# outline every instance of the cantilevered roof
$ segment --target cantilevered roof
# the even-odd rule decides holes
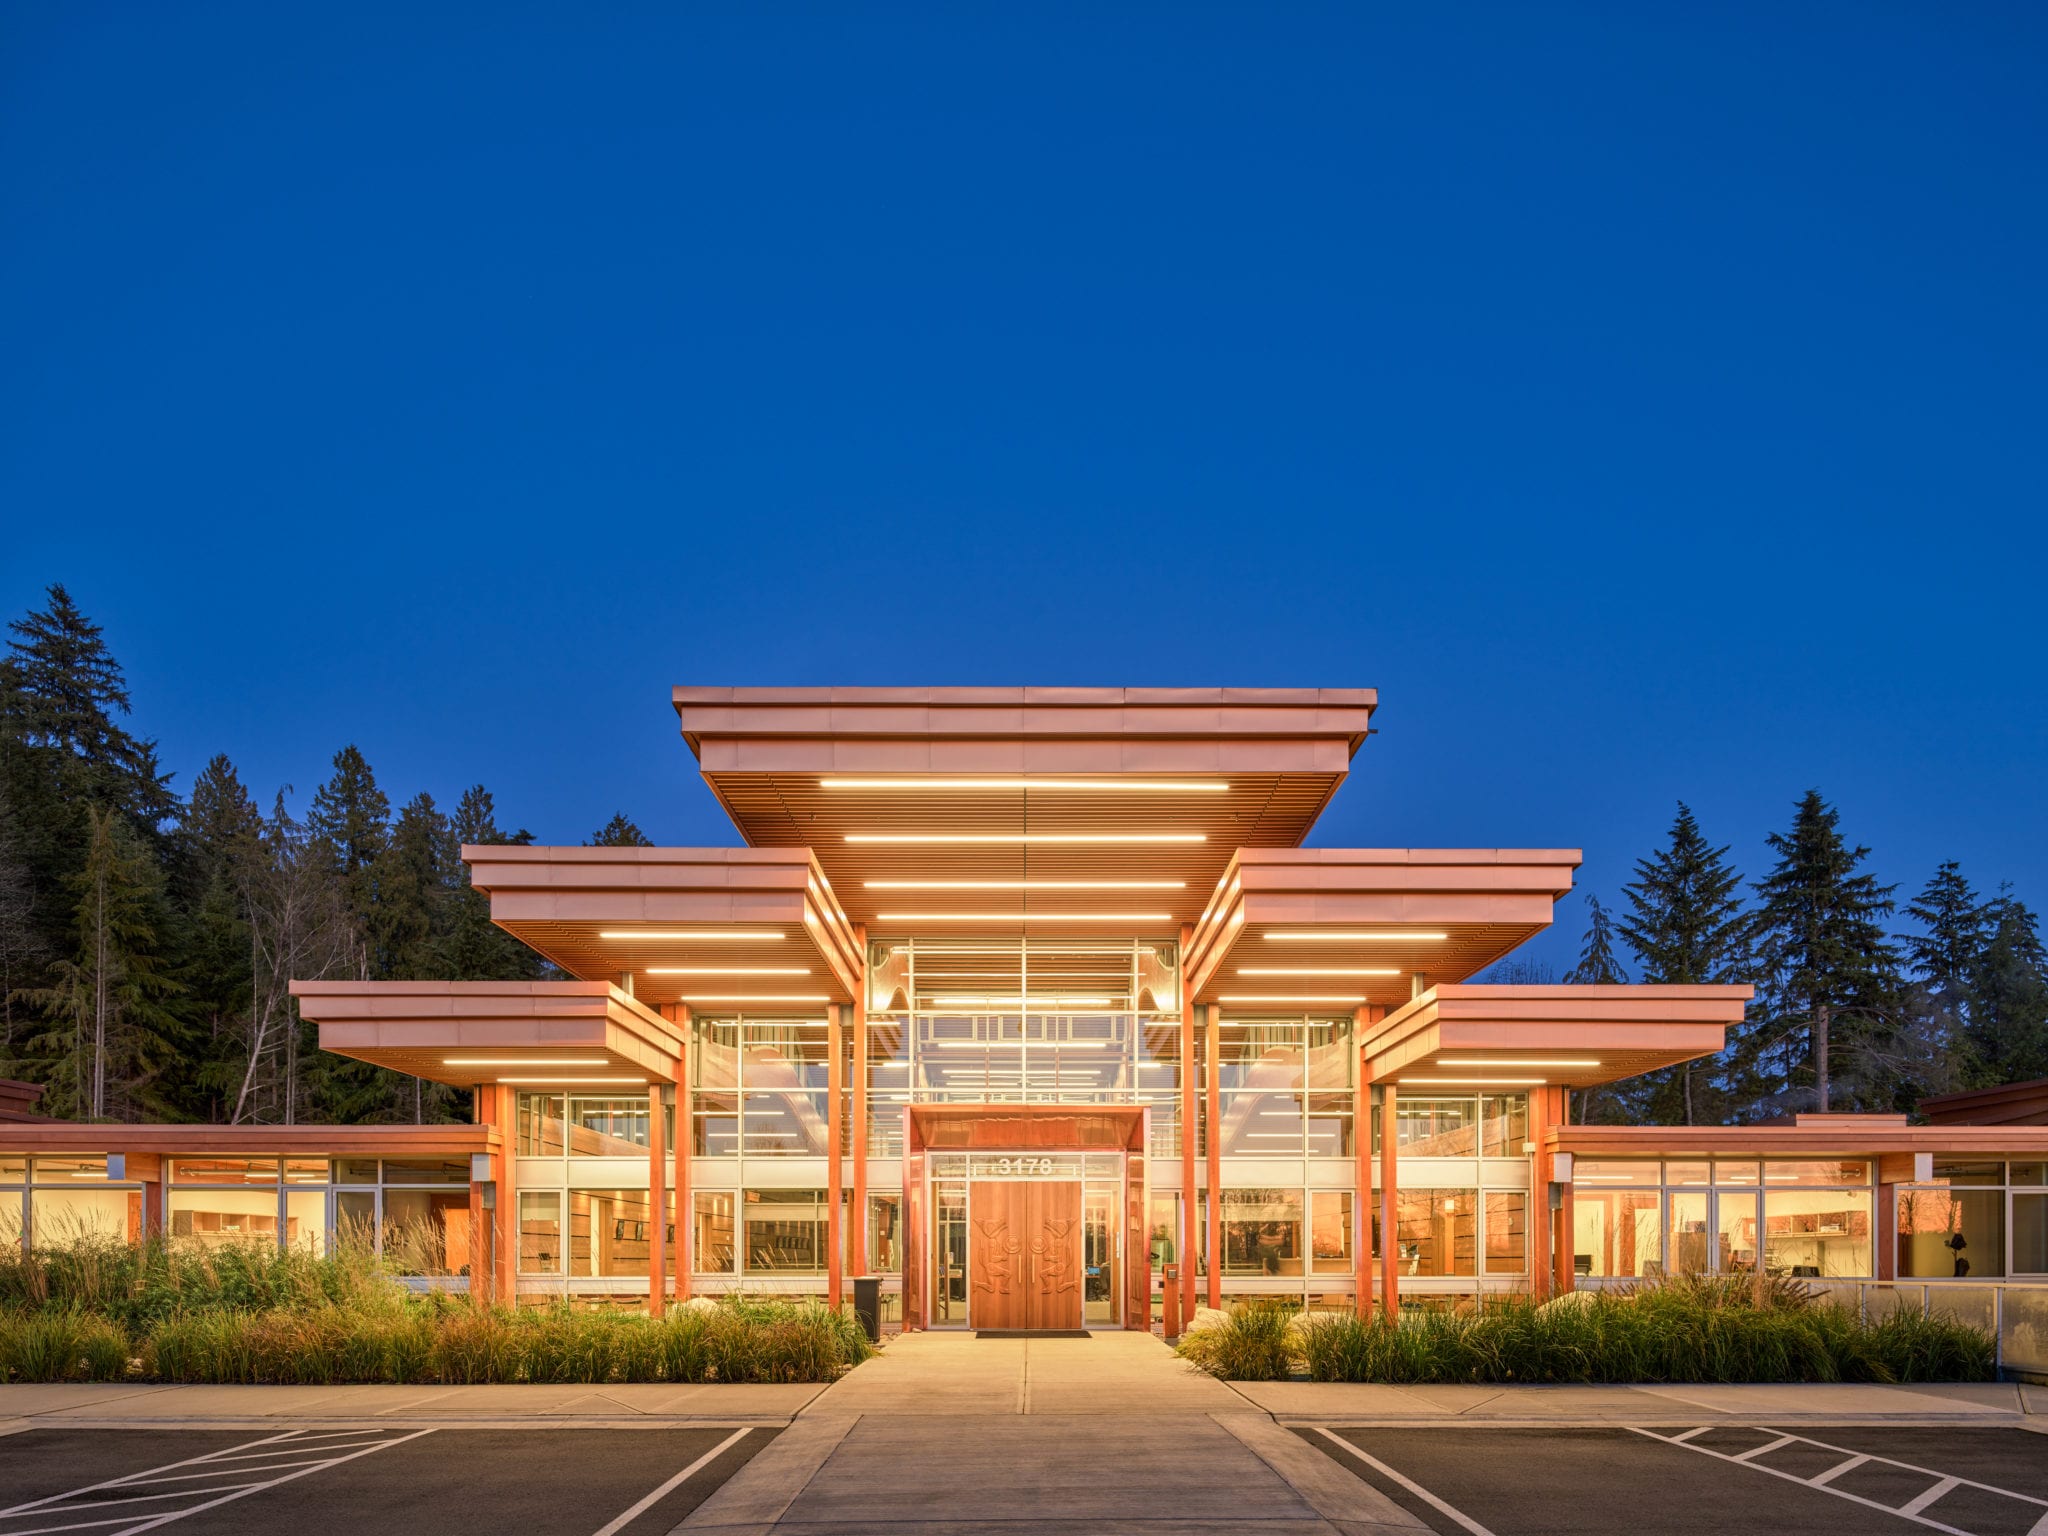
[[[1510,1093],[1545,1084],[1581,1087],[1610,1082],[1721,1051],[1727,1028],[1739,1022],[1753,990],[1750,986],[1444,985],[1433,988],[1363,1031],[1364,1064],[1374,1082],[1392,1080],[1405,1091],[1456,1093],[1489,1089]]]
[[[1431,982],[1463,982],[1550,924],[1555,901],[1570,890],[1581,855],[1576,849],[1245,849],[1230,861],[1195,929],[1183,966],[1192,998],[1247,1012],[1292,1005],[1344,1009],[1364,1004],[1397,1006],[1411,999],[1415,974]]]
[[[613,985],[600,981],[514,982],[292,981],[291,988],[303,1016],[318,1023],[321,1049],[426,1079],[461,1087],[529,1078],[621,1089],[676,1080],[684,1043],[679,1028]]]
[[[673,693],[681,728],[710,786],[750,845],[811,847],[852,919],[876,934],[941,933],[1078,937],[1108,931],[1166,936],[1196,917],[1236,848],[1298,846],[1338,786],[1369,729],[1377,695],[1370,689],[862,688],[678,688]]]
[[[684,1002],[699,1010],[795,1013],[853,999],[864,966],[860,948],[829,880],[806,848],[611,848],[468,845],[461,850],[476,887],[490,894],[492,920],[574,976],[603,981],[631,972],[635,996],[644,1003]]]

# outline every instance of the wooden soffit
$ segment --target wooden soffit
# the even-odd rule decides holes
[[[1195,917],[1236,848],[1298,846],[1343,779],[1377,705],[1373,690],[1032,688],[768,689],[678,687],[673,695],[681,727],[709,785],[750,845],[812,847],[852,918],[876,935],[939,932],[985,935],[1077,936],[1107,931],[1168,936]]]
[[[676,1082],[684,1044],[680,1028],[614,985],[600,981],[529,982],[374,982],[294,981],[290,987],[304,1017],[318,1023],[321,1049],[433,1081],[461,1087],[520,1080],[576,1081],[589,1092],[629,1092],[650,1082]]]
[[[1431,982],[1463,982],[1549,925],[1556,900],[1570,891],[1581,854],[1576,849],[1246,849],[1230,860],[1197,923],[1183,964],[1193,998],[1251,1012],[1263,1007],[1349,1008],[1363,1005],[1400,1006],[1412,997],[1414,975]]]
[[[1726,1029],[1740,1021],[1753,989],[1748,986],[1465,985],[1436,986],[1363,1031],[1364,1066],[1374,1082],[1393,1081],[1403,1090],[1417,1093],[1518,1092],[1542,1085],[1593,1086],[1714,1054],[1724,1047]]]
[[[1072,1150],[1144,1150],[1145,1112],[1143,1106],[1089,1106],[1085,1108],[1049,1106],[907,1105],[908,1150],[1012,1150],[1035,1151]]]
[[[605,981],[630,972],[636,999],[656,1005],[684,1003],[701,1012],[801,1012],[853,1000],[864,968],[860,945],[829,879],[807,848],[608,848],[465,845],[474,885],[490,894],[492,920],[574,976]]]

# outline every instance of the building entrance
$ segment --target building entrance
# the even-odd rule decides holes
[[[973,1229],[970,1237],[971,1319],[976,1328],[1004,1330],[1072,1330],[1082,1327],[1084,1283],[1081,1234],[1082,1185],[1075,1181],[989,1181],[970,1184]]]

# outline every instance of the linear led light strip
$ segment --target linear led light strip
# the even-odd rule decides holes
[[[1596,1068],[1602,1064],[1600,1059],[1568,1057],[1523,1057],[1489,1058],[1441,1056],[1435,1064],[1444,1067],[1466,1067],[1487,1068],[1520,1067]]]
[[[528,1068],[575,1067],[608,1067],[614,1065],[607,1057],[569,1057],[442,1057],[442,1065],[452,1067],[505,1067]]]
[[[741,976],[808,976],[812,971],[807,967],[647,967],[646,974],[652,975]]]
[[[1505,1076],[1404,1076],[1397,1080],[1400,1087],[1417,1084],[1435,1086],[1532,1086],[1545,1084],[1546,1079],[1539,1077]]]
[[[944,1040],[927,1042],[931,1048],[951,1049],[1018,1050],[1023,1048],[1023,1043],[1011,1041]],[[1029,1043],[1029,1048],[1037,1051],[1081,1048],[1090,1049],[1107,1049],[1115,1047],[1119,1042],[1066,1040],[1068,1041],[1034,1041]]]
[[[1194,844],[1207,842],[1207,835],[1202,833],[1002,833],[976,834],[919,833],[845,834],[844,841],[853,844],[944,845],[999,845],[1042,844],[1057,845]]]
[[[1347,931],[1270,931],[1264,935],[1265,940],[1280,942],[1368,942],[1372,943],[1421,942],[1438,942],[1446,940],[1448,936],[1446,932]]]
[[[1172,914],[1159,912],[1123,913],[1058,913],[1014,911],[1001,913],[885,912],[876,915],[879,922],[976,922],[1027,923],[1036,921],[1059,922],[1171,922]]]
[[[682,1000],[688,1002],[781,1002],[830,1003],[832,998],[823,994],[699,994],[687,994]]]
[[[1155,890],[1184,889],[1186,882],[1179,880],[1099,880],[1027,879],[1005,880],[883,880],[864,880],[864,888],[881,890],[1002,890],[1039,891],[1070,890]]]
[[[599,930],[599,939],[615,941],[648,941],[671,942],[764,941],[784,939],[785,935],[777,931],[727,930]]]
[[[1279,1004],[1284,1003],[1319,1003],[1362,1004],[1367,1000],[1358,994],[1346,993],[1342,994],[1219,994],[1219,1001],[1229,1003]]]
[[[1236,973],[1241,976],[1355,977],[1376,976],[1396,976],[1402,974],[1398,967],[1341,968],[1301,967],[1297,968],[1239,967]]]
[[[645,1087],[649,1081],[644,1077],[608,1076],[548,1076],[544,1077],[504,1077],[499,1079],[499,1083],[517,1085],[629,1085]]]
[[[1038,790],[1091,792],[1097,791],[1223,793],[1230,789],[1228,782],[1161,780],[1071,780],[1016,778],[826,778],[819,780],[820,787],[829,790]]]

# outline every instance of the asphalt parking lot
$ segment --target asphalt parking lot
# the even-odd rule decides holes
[[[371,1429],[248,1431],[38,1428],[0,1438],[0,1536],[28,1536],[65,1531],[91,1536],[133,1536],[156,1528],[187,1534],[290,1532],[299,1536],[377,1531],[419,1536],[649,1536],[667,1532],[777,1434],[776,1428],[546,1429],[421,1428],[385,1424]]]
[[[1934,1530],[1973,1536],[2048,1536],[2048,1436],[2017,1427],[1895,1426],[1771,1428],[1723,1424],[1692,1428],[1296,1428],[1300,1434],[1443,1536],[1536,1536],[1551,1532],[1595,1536],[1633,1536],[1645,1532],[1723,1536],[1731,1529],[1886,1536]]]

